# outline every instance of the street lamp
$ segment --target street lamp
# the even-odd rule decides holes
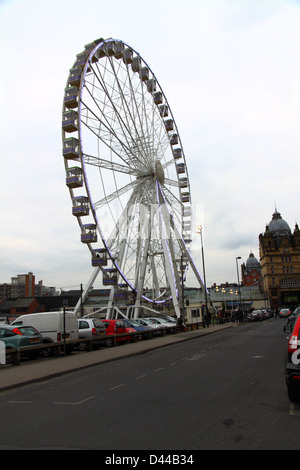
[[[239,255],[237,258],[236,256],[236,263],[237,275],[238,281],[239,297],[239,308],[241,308],[241,295],[240,284],[239,275],[238,264],[238,260],[242,259],[241,258]]]
[[[208,315],[208,302],[207,295],[206,280],[205,269],[204,252],[203,245],[202,230],[202,226],[198,226],[197,228],[198,230],[196,233],[200,235],[201,244],[202,258],[203,271],[204,285],[205,293],[206,311],[206,319]]]

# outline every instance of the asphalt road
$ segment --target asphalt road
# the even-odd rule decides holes
[[[283,332],[284,320],[271,319],[264,322],[247,324],[136,356],[97,366],[46,381],[1,393],[0,398],[1,427],[0,432],[0,449],[68,449],[137,450],[161,450],[244,449],[299,449],[300,406],[291,405],[287,396],[283,370],[283,358],[286,336]]]

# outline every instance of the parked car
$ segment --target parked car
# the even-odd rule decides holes
[[[172,332],[177,330],[177,323],[174,322],[164,318],[158,317],[148,317],[147,319],[151,322],[159,325],[161,329],[162,328],[165,327],[168,332]]]
[[[288,308],[282,308],[279,312],[279,317],[281,318],[285,318],[289,317],[292,313],[292,311]]]
[[[117,334],[133,333],[137,331],[134,328],[128,327],[125,324],[123,320],[115,319],[105,319],[101,321],[105,325],[106,329],[106,339],[105,344],[109,347],[113,345],[113,338],[109,337],[109,336]],[[125,336],[125,335],[116,338],[116,343],[122,343],[130,341],[134,341],[134,336],[132,335]]]
[[[170,322],[177,324],[177,321],[179,321],[175,318],[170,316],[166,316],[164,317],[160,317]]]
[[[0,325],[0,340],[5,343],[6,351],[6,363],[12,363],[13,354],[9,354],[9,349],[17,348],[21,348],[21,354],[27,356],[31,357],[35,357],[40,353],[37,351],[26,351],[26,347],[43,344],[43,340],[42,336],[35,328],[28,326],[22,326],[18,327],[11,325]]]
[[[69,341],[78,339],[78,326],[77,319],[74,313],[69,311],[65,313],[65,320],[63,311],[55,311],[51,312],[46,312],[22,315],[11,324],[15,326],[32,326],[42,334],[44,344],[56,342],[63,343],[65,333],[66,351],[68,353],[72,352],[74,346],[71,344],[67,344]],[[52,348],[46,348],[42,350],[42,354],[46,357],[52,354]]]
[[[289,333],[290,334],[287,348],[285,356],[285,377],[288,393],[289,399],[293,402],[300,402],[300,350],[298,349],[300,344],[299,342],[300,322],[300,315],[294,317],[296,321],[288,321],[284,328],[285,333]]]
[[[105,345],[106,333],[106,328],[104,324],[100,319],[96,318],[80,318],[78,320],[79,338],[93,338],[96,340],[92,343],[94,350],[101,345]],[[82,351],[86,350],[87,346],[87,343],[83,342],[78,344],[78,349]]]
[[[295,309],[293,312],[293,315],[298,315],[300,312],[300,307],[298,307],[296,308]]]
[[[143,326],[148,327],[152,330],[152,334],[155,335],[157,334],[158,336],[160,333],[160,331],[155,332],[155,330],[159,330],[161,327],[161,325],[159,324],[154,323],[149,320],[145,318],[137,318],[134,320]]]
[[[258,309],[259,310],[255,310],[248,314],[247,317],[248,321],[262,321],[263,319],[263,314],[262,310]]]
[[[123,322],[129,327],[133,328],[142,334],[136,336],[138,340],[139,336],[140,336],[140,339],[145,339],[149,338],[149,331],[151,331],[151,330],[150,326],[143,325],[138,322],[137,320],[133,319],[124,319]]]

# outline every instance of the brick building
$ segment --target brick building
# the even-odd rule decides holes
[[[259,235],[259,246],[261,269],[263,280],[263,287],[269,299],[271,308],[289,307],[293,308],[300,305],[300,231],[297,223],[293,232],[287,222],[282,218],[280,213],[275,209],[270,222],[266,227],[265,232]]]
[[[251,252],[246,262],[241,265],[242,285],[249,287],[250,286],[259,286],[262,278],[260,262],[257,259],[252,252]]]

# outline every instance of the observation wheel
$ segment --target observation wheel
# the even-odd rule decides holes
[[[64,94],[62,121],[63,154],[66,173],[66,181],[72,201],[72,213],[77,218],[81,232],[81,242],[86,244],[91,254],[91,262],[95,269],[86,289],[88,291],[100,272],[103,277],[103,286],[110,286],[110,308],[116,303],[131,304],[133,308],[132,316],[138,316],[140,307],[146,303],[154,308],[159,305],[171,303],[178,318],[183,304],[181,284],[187,268],[191,264],[203,289],[203,284],[190,255],[189,246],[191,239],[191,193],[185,157],[176,123],[165,95],[150,67],[134,49],[120,40],[100,38],[85,46],[84,51],[78,54],[69,74]]]

